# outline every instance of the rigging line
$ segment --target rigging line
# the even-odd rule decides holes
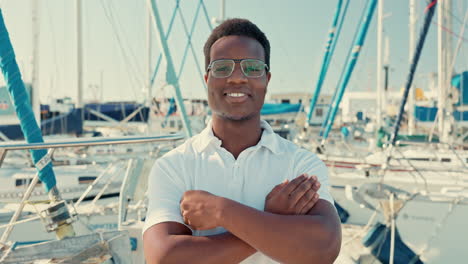
[[[395,147],[394,150],[398,152],[401,156],[402,157],[407,160],[407,162],[414,171],[416,174],[418,176],[423,180],[425,188],[426,193],[430,193],[430,191],[428,187],[427,179],[426,178],[421,172],[411,161],[411,160],[406,157],[405,156],[403,152],[397,147]],[[411,172],[408,173],[416,180],[415,175]],[[384,177],[382,177],[382,183]]]
[[[418,15],[416,21],[418,21],[422,18],[429,8],[439,1],[441,0],[434,0],[432,1],[431,1],[422,13]],[[442,8],[442,9],[448,12],[450,17],[454,18],[455,20],[461,24],[463,24],[463,20],[461,19],[453,13],[450,9],[443,7]],[[439,26],[440,25],[435,22],[431,22],[433,23]],[[454,33],[449,31],[449,33],[455,34]]]
[[[192,24],[191,29],[189,34],[188,32],[187,25],[184,17],[182,13],[181,9],[179,9],[179,14],[183,24],[184,30],[188,39],[180,69],[177,78],[179,79],[182,73],[188,48],[189,47],[190,47],[193,57],[195,61],[197,70],[199,74],[200,79],[204,88],[205,88],[205,92],[207,89],[206,84],[204,81],[203,74],[201,70],[199,61],[194,50],[191,39],[193,35],[195,28],[196,23],[198,18],[199,12],[201,6],[201,2],[200,2],[197,8]]]
[[[107,2],[109,12],[113,25],[115,34],[124,36],[120,39],[120,40],[122,48],[125,52],[128,60],[128,62],[132,67],[135,72],[140,72],[137,68],[136,64],[137,66],[138,64],[134,62],[136,61],[135,56],[132,51],[133,51],[130,47],[126,41],[128,39],[125,34],[124,29],[120,23],[120,19],[116,19],[114,15],[117,13],[112,4],[114,2]]]
[[[452,58],[452,64],[450,68],[450,69],[453,74],[454,70],[456,59],[457,56],[461,47],[462,39],[460,38],[459,37],[458,41],[454,54]],[[464,21],[461,29],[460,36],[463,36],[466,24],[468,17],[468,9],[467,12],[465,14]]]
[[[101,2],[101,4],[103,8],[107,19],[113,31],[115,39],[117,40],[117,44],[119,45],[120,51],[122,54],[123,58],[128,65],[131,70],[133,70],[133,68],[130,62],[129,61],[128,56],[125,51],[120,40],[120,36],[119,36],[117,31],[113,22],[113,17],[111,17],[110,12],[111,12],[110,9]],[[132,76],[129,75],[130,79]]]
[[[300,75],[299,64],[296,56],[294,56],[290,55],[288,50],[286,49],[282,38],[279,38],[276,43],[278,43],[275,45],[278,45],[281,50],[282,53],[285,54],[288,59],[288,67],[292,69],[292,73],[289,73],[288,77],[292,79],[300,79],[303,77]],[[277,78],[281,76],[275,76]],[[288,86],[286,85],[281,85],[284,86]],[[276,67],[280,67],[282,66],[278,66]],[[270,69],[271,71],[271,66]]]
[[[463,20],[461,18],[454,14],[454,13],[450,8],[442,7],[443,10],[448,12],[449,13],[448,15],[455,19],[458,23],[463,23]],[[429,6],[432,6],[434,2],[441,1],[443,0],[434,0],[425,10],[426,13],[429,7],[430,8]]]
[[[200,0],[201,4],[202,2],[202,7],[205,15],[206,21],[207,21],[210,32],[213,30],[213,24],[212,26],[211,22],[209,18],[209,15],[207,11],[206,7],[203,1],[204,0]]]
[[[138,65],[140,65],[138,62],[139,60],[131,47],[131,45],[126,41],[130,38],[123,38],[124,43],[128,48],[129,52],[131,56],[130,57],[134,59],[134,65],[137,71],[138,72],[142,72],[139,68],[138,70]],[[122,35],[127,35],[125,31],[124,32],[125,27],[121,25],[121,19],[115,19],[113,20],[117,22],[118,29],[121,29]],[[110,14],[116,14],[118,13],[114,5],[114,3],[116,2],[112,1],[110,3],[110,8],[111,8],[113,12]],[[144,83],[143,80],[142,83]]]
[[[301,72],[300,68],[297,57],[290,54],[290,49],[286,49],[285,46],[283,38],[279,38],[276,43],[280,50],[279,54],[284,54],[288,59],[288,67],[293,70],[288,75],[289,79],[296,79],[298,80],[303,78],[304,77],[300,74]],[[276,75],[275,78],[280,78],[281,86],[287,87],[288,85],[288,81],[285,81],[282,76],[280,76]],[[308,60],[310,61],[312,65],[310,68],[314,70],[316,68],[320,66],[315,65],[316,61],[312,59]],[[282,66],[277,65],[278,69],[281,69]],[[305,87],[302,91],[306,91]],[[306,101],[310,101],[307,98]],[[271,72],[271,68],[270,66],[270,70]],[[282,84],[285,83],[287,84]]]
[[[46,12],[48,13],[47,18],[48,16],[49,28],[51,36],[53,53],[53,59],[55,71],[55,74],[58,75],[59,71],[59,69],[57,59],[57,51],[56,40],[55,36],[54,25],[52,22],[52,14],[49,13],[50,8],[49,6],[49,2],[47,1],[45,1],[46,7]],[[52,87],[49,88],[52,89]]]
[[[139,86],[142,87],[144,83],[143,78],[141,75],[142,71],[138,69],[138,61],[139,61],[133,52],[133,50],[130,45],[125,41],[129,38],[124,37],[122,42],[126,48],[125,50],[128,50],[127,56],[129,57],[129,61],[131,61],[132,65],[136,74],[134,77],[137,79],[138,83]],[[112,1],[109,2],[109,10],[111,10],[110,14],[113,18],[113,20],[116,25],[116,27],[118,33],[120,28],[121,35],[126,35],[124,29],[124,28],[120,22],[120,19],[116,19],[114,15],[115,14],[117,14],[117,12]],[[133,57],[133,61],[132,62],[131,60]]]
[[[453,36],[457,37],[461,40],[467,42],[468,42],[468,39],[463,37],[463,35],[460,35],[452,31],[446,27],[443,26],[438,23],[433,21],[432,24],[433,24],[439,27],[446,32],[450,33]]]
[[[137,72],[138,72],[132,62],[129,55],[128,56],[127,50],[124,46],[124,44],[121,39],[120,36],[115,20],[116,20],[110,7],[109,2],[106,2],[107,5],[106,14],[109,18],[109,21],[111,25],[114,34],[116,38],[121,52],[124,60],[127,65],[133,72],[132,74],[129,74],[129,79],[134,83],[132,84],[140,85],[137,83],[141,80],[137,80]],[[135,97],[136,95],[134,89],[131,89]]]
[[[134,82],[136,77],[135,76],[135,70],[131,64],[121,42],[120,37],[117,32],[115,26],[109,13],[108,7],[105,6],[101,0],[100,2],[102,7],[103,7],[106,17],[110,24],[114,34],[114,36],[117,41],[118,46],[125,63],[127,63],[129,68],[130,68],[130,71],[133,71],[133,75],[128,72],[127,73],[129,77],[129,80]],[[131,89],[133,93],[135,98],[137,97],[136,93],[134,89]]]
[[[173,24],[174,24],[175,17],[180,6],[180,0],[176,0],[176,5],[173,12],[168,28],[166,35],[165,33],[165,37],[167,40],[171,32]],[[160,65],[162,57],[162,54],[160,53],[157,60],[156,66],[151,79],[151,86],[154,84]],[[208,15],[208,13],[204,4],[203,0],[200,0],[199,5],[200,7],[200,4],[203,8],[205,15],[207,19],[208,25],[210,29],[210,31],[213,29],[210,21]],[[194,55],[193,55],[196,62],[199,66],[198,58]],[[195,54],[195,53],[192,46],[192,53]],[[204,82],[203,83],[206,89]],[[191,25],[194,26],[194,24]]]
[[[133,72],[135,71],[131,64],[126,56],[125,52],[122,49],[118,40],[118,37],[116,37],[117,42],[119,45],[119,50],[123,59],[129,70],[127,71],[126,72],[128,76],[128,81],[130,82],[130,86],[133,87],[137,85],[136,83],[139,81],[135,80],[134,74]],[[137,97],[135,90],[136,89],[131,89],[131,90],[133,94],[134,98],[138,98]],[[114,34],[115,36],[115,31]]]
[[[180,6],[180,0],[176,0],[176,4],[171,17],[167,31],[164,36],[167,41],[172,30],[172,29],[175,19],[177,12]],[[160,52],[156,63],[155,70],[154,70],[151,78],[150,85],[152,87],[155,81],[157,73],[158,73],[159,69],[162,59],[163,54]]]

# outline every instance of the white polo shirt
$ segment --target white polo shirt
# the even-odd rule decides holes
[[[291,180],[303,173],[317,176],[321,186],[318,192],[320,198],[328,201],[333,204],[333,199],[329,192],[329,183],[327,167],[316,155],[275,134],[267,122],[261,121],[263,131],[261,139],[258,144],[243,151],[236,160],[233,155],[221,146],[221,141],[213,134],[211,123],[199,134],[189,139],[182,145],[172,150],[156,161],[149,176],[148,194],[148,210],[143,231],[156,224],[171,221],[184,224],[179,207],[179,203],[184,192],[188,190],[204,190],[216,195],[228,198],[238,202],[263,211],[266,195],[278,184],[287,179]],[[257,252],[241,263],[278,263],[261,253]],[[211,230],[199,231],[193,230],[193,236],[204,236],[217,234],[227,231],[219,227]]]

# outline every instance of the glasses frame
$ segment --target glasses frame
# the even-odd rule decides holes
[[[258,76],[249,76],[245,73],[243,68],[242,66],[240,67],[242,72],[245,77],[250,78],[259,78],[263,76],[268,72],[269,68],[267,64],[263,61],[258,59],[217,59],[219,60],[215,60],[210,63],[207,68],[207,74],[211,70],[214,63],[218,61],[232,61],[234,62],[234,66],[232,69],[230,74],[224,77],[216,77],[212,72],[211,75],[212,77],[217,78],[227,78],[231,76],[235,69],[235,64],[238,63],[240,64],[244,61],[254,61],[263,63],[264,67],[265,67],[263,72],[262,75]]]

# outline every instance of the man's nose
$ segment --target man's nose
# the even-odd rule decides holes
[[[228,78],[227,82],[232,83],[242,83],[247,82],[247,78],[242,71],[240,65],[236,64],[234,68],[234,70],[232,74]]]

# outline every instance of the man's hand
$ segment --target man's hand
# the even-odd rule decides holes
[[[219,219],[220,210],[219,207],[219,197],[210,193],[205,191],[195,190],[191,190],[184,193],[180,202],[180,209],[185,223],[189,225],[192,229],[199,230],[206,230],[215,228],[218,226],[217,219]]]
[[[275,186],[270,193],[266,196],[265,203],[265,211],[272,213],[286,215],[299,215],[306,214],[315,204],[318,200],[319,196],[317,192],[320,187],[320,183],[318,181],[316,176],[312,176],[308,177],[305,173],[289,182],[287,181]]]

